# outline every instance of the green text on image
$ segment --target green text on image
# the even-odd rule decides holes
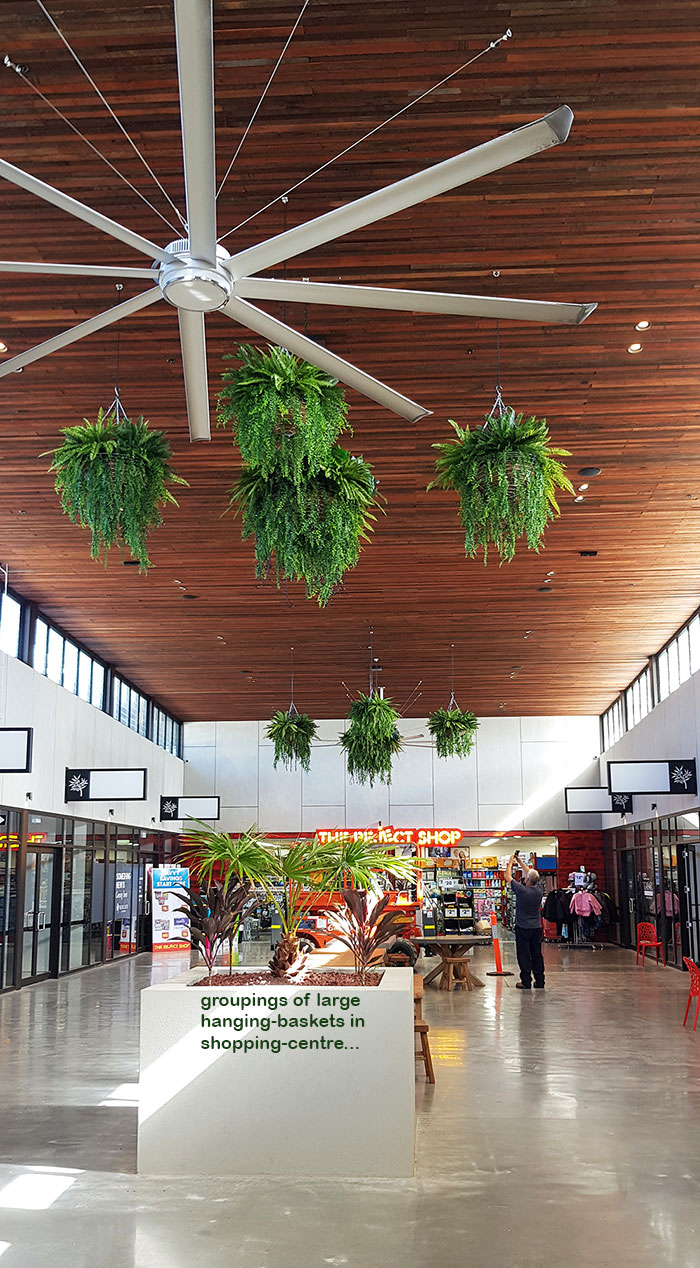
[[[331,1052],[357,1049],[359,1034],[365,1027],[365,1019],[357,1011],[361,1005],[360,995],[338,994],[307,990],[293,995],[201,995],[201,1025],[206,1034],[201,1041],[202,1049],[247,1054],[264,1050],[277,1054],[283,1051],[314,1051]],[[211,1033],[223,1030],[234,1031],[234,1038]]]

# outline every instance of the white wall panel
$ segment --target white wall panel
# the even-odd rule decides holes
[[[273,748],[269,743],[259,747],[259,826],[264,832],[283,831],[293,832],[301,830],[301,773],[299,769],[290,771],[281,765],[274,769],[273,764]]]
[[[198,746],[212,747],[216,742],[216,728],[217,724],[213,722],[192,722],[187,724],[187,744],[189,747]]]
[[[314,746],[312,752],[309,773],[302,772],[302,801],[304,806],[317,806],[344,805],[345,793],[345,755],[342,749],[334,745],[325,746]]]
[[[186,744],[182,751],[186,763],[184,782],[184,791],[186,795],[213,795],[218,791],[215,786],[216,752],[216,747],[197,747],[191,748]]]
[[[479,821],[478,826],[479,830],[496,831],[508,831],[523,828],[522,805],[492,804],[483,805],[479,806]]]
[[[480,804],[516,804],[522,801],[521,757],[520,746],[520,718],[485,718],[480,720],[476,746],[478,778],[478,798]]]
[[[554,831],[568,827],[600,827],[599,818],[567,821],[562,791],[566,783],[598,781],[597,771],[590,772],[599,733],[598,718],[483,718],[473,753],[466,759],[438,759],[431,748],[409,744],[395,762],[392,785],[358,786],[346,777],[342,750],[333,743],[346,725],[342,719],[319,722],[320,742],[313,746],[310,774],[272,769],[272,744],[263,737],[268,721],[215,723],[215,783],[211,785],[210,747],[198,742],[212,733],[196,723],[195,744],[190,746],[191,723],[185,726],[185,755],[191,760],[185,775],[185,793],[220,794],[223,808],[241,807],[275,831],[311,831],[332,821],[352,828],[379,822],[406,826],[454,826],[467,830],[526,827]],[[426,719],[401,719],[401,732],[406,736],[426,732]],[[406,820],[422,816],[414,825]]]
[[[376,783],[372,789],[368,784],[364,785],[356,784],[349,778],[346,787],[346,827],[357,828],[374,825],[379,822],[386,825],[390,823],[389,810],[389,789],[385,784]]]
[[[216,757],[215,764],[215,786],[210,790],[221,797],[223,805],[252,805],[258,803],[258,724],[254,721],[238,722],[216,722],[215,734]]]
[[[434,826],[457,827],[465,828],[478,825],[477,774],[477,755],[473,752],[465,759],[453,758],[442,759],[433,755],[433,771],[435,818]]]
[[[314,832],[321,828],[343,828],[347,826],[345,822],[345,805],[326,806],[304,805],[302,809],[302,822],[301,831],[306,832]]]
[[[216,825],[216,831],[238,833],[243,832],[254,826],[258,826],[258,806],[233,807],[221,807],[220,818]]]
[[[409,805],[421,803],[425,804],[433,802],[432,758],[433,754],[432,747],[423,747],[407,745],[394,762],[392,772],[392,782],[390,788],[390,806],[405,804]]]

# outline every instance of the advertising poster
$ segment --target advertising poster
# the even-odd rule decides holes
[[[115,899],[114,914],[115,922],[120,921],[120,952],[125,953],[136,950],[136,935],[135,918],[132,925],[132,910],[134,873],[137,869],[131,864],[124,865],[117,864],[115,879]]]
[[[186,951],[190,949],[190,934],[188,917],[177,909],[182,906],[182,898],[178,890],[189,885],[189,869],[180,867],[155,867],[152,873],[153,952]]]

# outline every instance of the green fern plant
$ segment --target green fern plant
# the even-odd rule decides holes
[[[326,463],[314,474],[306,467],[304,480],[297,484],[276,472],[266,477],[258,467],[244,467],[231,493],[229,507],[242,516],[242,535],[244,539],[255,537],[256,575],[262,578],[273,573],[278,589],[283,579],[305,581],[307,597],[316,597],[320,607],[325,605],[342,582],[345,572],[357,564],[363,543],[368,540],[377,511],[385,499],[378,493],[371,467],[360,457],[354,457],[341,447],[333,446]]]
[[[376,780],[390,785],[393,759],[402,750],[402,741],[397,726],[399,714],[389,699],[374,693],[370,695],[361,694],[351,704],[349,714],[349,726],[341,737],[341,744],[346,753],[348,773],[354,782],[374,784]]]
[[[439,758],[448,758],[454,756],[462,758],[470,754],[474,744],[479,723],[475,714],[470,711],[464,711],[455,706],[447,709],[439,708],[428,716],[428,729],[435,742],[435,749]]]
[[[348,408],[343,390],[335,379],[308,362],[300,359],[280,347],[273,346],[268,351],[242,344],[235,355],[241,364],[235,369],[225,371],[222,377],[224,385],[218,397],[218,425],[231,428],[245,463],[256,467],[262,476],[280,475],[301,487],[327,463],[329,453],[340,432],[348,428]]]
[[[150,429],[148,422],[141,415],[135,423],[127,418],[120,421],[100,409],[95,423],[85,419],[82,425],[63,429],[64,442],[51,453],[53,461],[49,470],[56,473],[55,487],[63,509],[73,523],[89,528],[92,534],[91,557],[97,559],[103,549],[106,566],[109,549],[118,544],[122,550],[127,548],[139,564],[139,571],[146,572],[150,565],[147,543],[147,533],[163,524],[161,507],[166,504],[179,505],[167,485],[172,484],[187,486],[188,482],[173,471],[171,449],[162,432]]]
[[[460,514],[465,533],[465,553],[472,558],[482,546],[486,564],[489,544],[495,546],[503,561],[513,560],[518,539],[525,537],[528,547],[539,552],[547,524],[559,513],[557,490],[575,492],[558,457],[570,456],[569,451],[551,446],[546,420],[517,414],[509,407],[499,416],[486,417],[486,426],[473,429],[462,429],[450,419],[457,441],[433,444],[440,454],[436,462],[436,477],[427,487],[457,491],[460,497]]]
[[[274,742],[274,768],[281,761],[287,769],[293,769],[299,765],[307,774],[310,768],[311,742],[316,738],[318,727],[311,717],[291,707],[286,711],[275,711],[266,731],[266,737]]]

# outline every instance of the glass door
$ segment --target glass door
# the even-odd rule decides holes
[[[57,867],[60,855],[57,849],[37,849],[30,847],[27,852],[23,924],[22,983],[57,975],[59,922],[56,907],[56,887]]]
[[[683,952],[696,963],[700,962],[700,858],[697,853],[699,848],[696,844],[681,846],[682,880],[681,892],[685,928],[685,935],[683,939]]]

